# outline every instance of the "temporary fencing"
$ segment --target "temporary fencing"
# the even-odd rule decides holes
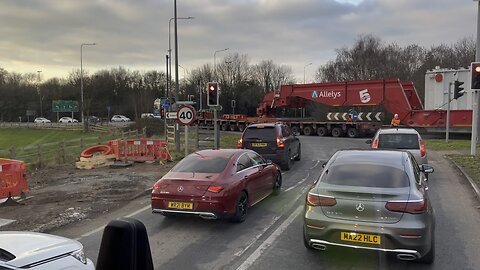
[[[25,165],[23,161],[14,160],[10,159],[4,159],[0,158],[0,199],[10,198],[12,197],[25,195],[26,192],[28,192],[28,184],[26,178],[26,169]]]
[[[115,140],[110,141],[108,145],[112,148],[112,152],[115,156],[116,160],[146,161],[151,161],[159,159],[162,160],[171,160],[171,156],[168,150],[167,142],[163,140],[155,140],[143,138],[141,139]]]

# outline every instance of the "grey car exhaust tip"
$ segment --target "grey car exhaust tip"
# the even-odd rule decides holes
[[[398,259],[406,261],[412,261],[417,259],[418,258],[414,255],[410,254],[398,254],[397,257]]]
[[[211,213],[206,213],[204,214],[200,214],[199,217],[203,219],[214,220],[212,219],[217,219],[217,216]]]
[[[311,244],[312,248],[319,250],[324,251],[327,249],[326,245],[321,244],[317,243],[313,243]]]

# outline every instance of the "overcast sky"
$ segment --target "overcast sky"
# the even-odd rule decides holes
[[[359,34],[374,34],[386,42],[396,42],[401,45],[416,44],[428,47],[442,43],[451,44],[464,37],[475,37],[477,4],[470,0],[177,0],[178,17],[194,16],[193,20],[178,20],[179,52],[179,63],[188,71],[207,63],[213,64],[214,51],[230,47],[226,52],[217,53],[217,62],[230,53],[246,54],[252,64],[268,59],[291,66],[298,81],[303,81],[303,69],[306,64],[313,62],[312,66],[306,68],[307,81],[312,80],[317,67],[335,58],[335,48],[351,46]],[[173,15],[173,0],[0,0],[0,66],[11,72],[27,73],[42,70],[42,78],[65,77],[73,70],[80,68],[80,44],[94,42],[99,45],[84,47],[83,54],[84,69],[93,72],[97,70],[121,66],[134,70],[152,70],[165,71],[165,57],[168,47],[168,21]],[[173,49],[173,24],[172,20],[172,45]],[[183,76],[181,68],[179,74]]]

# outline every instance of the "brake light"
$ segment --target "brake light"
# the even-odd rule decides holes
[[[420,139],[419,141],[420,147],[420,153],[421,157],[425,157],[426,153],[426,150],[425,145],[423,141],[423,140]]]
[[[284,140],[279,138],[278,136],[276,139],[277,147],[280,148],[284,148],[285,146],[285,142]]]
[[[237,142],[237,148],[241,149],[243,146],[243,140],[241,137]]]
[[[426,200],[422,199],[423,200],[407,201],[390,201],[386,203],[385,208],[393,212],[404,212],[414,214],[418,214],[423,213],[425,212],[427,208],[427,204]]]
[[[309,192],[306,197],[306,201],[307,205],[312,206],[332,206],[336,205],[336,199],[333,197],[329,196],[325,196]]]
[[[378,147],[378,138],[379,137],[375,138],[371,146],[372,149],[377,149]]]
[[[221,186],[210,186],[208,189],[208,191],[215,193],[217,193],[223,190],[223,187]]]

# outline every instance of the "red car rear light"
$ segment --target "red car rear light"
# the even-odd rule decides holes
[[[378,138],[375,138],[371,146],[372,149],[377,149],[378,147]]]
[[[223,187],[221,186],[210,186],[208,189],[208,191],[215,193],[218,193],[223,190]]]
[[[153,185],[153,190],[154,190],[158,189],[159,185],[160,184],[156,183]]]
[[[420,151],[421,157],[425,157],[426,153],[426,150],[425,145],[423,141],[423,140],[420,139],[419,141],[420,147]]]
[[[277,137],[276,139],[277,147],[280,148],[284,148],[285,146],[285,141]]]
[[[386,203],[385,208],[393,212],[404,212],[414,214],[418,214],[423,213],[425,212],[427,208],[427,204],[426,200],[421,199],[423,200],[407,201],[390,201]]]
[[[329,196],[325,196],[309,192],[307,195],[306,200],[307,205],[314,206],[332,206],[336,205],[336,199],[333,197]]]
[[[243,148],[243,140],[241,137],[237,142],[237,148],[239,149]]]

